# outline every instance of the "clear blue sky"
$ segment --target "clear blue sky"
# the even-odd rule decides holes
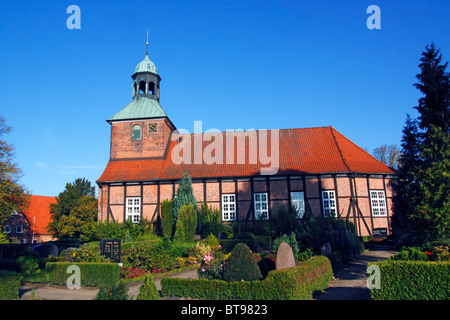
[[[90,1],[75,0],[40,1],[2,0],[0,8],[0,112],[15,131],[5,138],[16,147],[16,160],[25,174],[20,181],[32,194],[55,196],[78,177],[85,177],[93,183],[99,178],[109,158],[110,125],[105,121],[131,101],[131,76],[137,63],[145,57],[145,29],[149,29],[149,57],[156,65],[161,76],[161,104],[175,126],[193,131],[194,120],[203,120],[203,129],[263,129],[311,127],[331,125],[354,142],[370,151],[381,144],[400,144],[401,132],[407,112],[414,115],[419,93],[414,87],[420,56],[426,45],[435,42],[447,62],[450,58],[450,1],[446,0],[347,0],[341,1],[299,0],[226,0]],[[381,30],[370,30],[366,27],[367,7],[373,4],[381,8]],[[69,30],[66,25],[68,5],[78,5],[81,10],[81,30]]]

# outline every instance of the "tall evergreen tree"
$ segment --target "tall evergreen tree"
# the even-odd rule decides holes
[[[198,206],[197,201],[193,193],[192,184],[192,180],[189,174],[187,173],[183,175],[180,181],[176,196],[173,201],[173,215],[176,221],[179,211],[183,205],[193,204],[195,209],[198,211]]]
[[[397,194],[394,200],[396,213],[393,219],[393,229],[399,243],[405,245],[422,245],[433,242],[450,242],[449,226],[450,220],[450,178],[449,174],[450,166],[449,126],[450,110],[450,76],[446,69],[448,63],[441,64],[442,57],[439,50],[432,43],[422,54],[420,67],[421,73],[416,76],[419,82],[414,85],[423,93],[416,108],[420,114],[415,121],[408,116],[403,132],[402,149],[402,156],[400,160],[400,178],[397,187]]]

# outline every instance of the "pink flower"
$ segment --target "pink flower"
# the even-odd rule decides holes
[[[202,272],[205,272],[205,269],[202,268],[202,270],[201,268]]]

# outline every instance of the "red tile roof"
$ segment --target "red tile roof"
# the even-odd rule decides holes
[[[199,137],[195,134],[173,135],[166,158],[110,160],[98,182],[151,181],[179,179],[183,173],[188,172],[192,178],[215,178],[257,176],[261,175],[261,168],[268,168],[275,161],[267,162],[261,161],[261,152],[257,151],[257,162],[253,164],[249,162],[249,143],[239,146],[236,139],[234,145],[234,160],[230,158],[233,164],[227,164],[227,158],[231,153],[227,151],[226,131],[218,134],[223,141],[223,156],[218,158],[223,160],[222,164],[215,163],[211,164],[205,163],[205,159],[199,164],[195,164],[195,159],[194,140]],[[344,136],[332,127],[317,127],[319,128],[285,129],[279,129],[279,161],[277,175],[323,174],[356,172],[358,173],[395,174],[394,170],[377,160]],[[177,136],[191,141],[192,148],[188,163],[175,164],[172,158],[172,152],[178,156],[182,141],[175,141]],[[211,154],[210,150],[206,149],[208,145],[212,145],[215,140],[202,141],[202,154]],[[272,133],[268,130],[267,141],[264,145],[268,146],[267,154],[270,160],[272,145],[270,137]],[[238,164],[237,156],[241,151],[245,156],[245,164]],[[263,130],[256,131],[257,141],[261,141]]]
[[[56,203],[56,197],[41,196],[31,195],[31,197],[28,209],[24,210],[24,213],[28,220],[30,224],[30,231],[33,232],[33,226],[35,226],[34,232],[37,234],[49,234],[47,227],[51,220],[50,209],[50,204]]]

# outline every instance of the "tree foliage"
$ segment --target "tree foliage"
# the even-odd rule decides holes
[[[194,208],[198,210],[197,200],[193,194],[192,185],[192,180],[189,174],[187,173],[183,175],[180,181],[176,196],[173,201],[173,216],[177,220],[179,211],[183,205],[193,204]]]
[[[396,144],[388,145],[385,144],[379,147],[378,147],[373,150],[373,156],[378,160],[382,162],[390,167],[394,169],[398,168],[401,151],[400,149]]]
[[[13,129],[7,125],[5,119],[0,115],[0,225],[4,223],[8,216],[15,211],[25,209],[28,205],[30,197],[26,188],[18,183],[18,182],[22,176],[22,172],[18,166],[14,161],[14,147],[3,140],[3,136],[10,133]]]
[[[53,233],[57,237],[80,237],[87,240],[95,230],[95,222],[97,219],[97,200],[95,197],[95,189],[87,179],[83,178],[78,178],[72,183],[67,183],[64,191],[60,193],[55,204],[51,204],[50,209],[51,217],[51,221],[48,226],[48,230]]]
[[[396,189],[396,197],[394,198],[395,214],[393,218],[393,226],[394,234],[399,245],[424,245],[435,242],[450,242],[449,224],[450,220],[450,178],[449,174],[450,166],[449,124],[450,112],[450,76],[446,69],[448,63],[441,64],[442,57],[439,50],[432,43],[422,54],[420,67],[421,71],[416,77],[420,81],[414,85],[423,95],[415,108],[419,113],[418,119],[412,119],[408,116],[403,130],[402,149],[399,172],[400,176]]]
[[[174,238],[174,241],[183,242],[193,242],[194,240],[195,233],[197,226],[197,211],[192,203],[188,205],[183,205],[179,211],[179,215],[177,220]]]

